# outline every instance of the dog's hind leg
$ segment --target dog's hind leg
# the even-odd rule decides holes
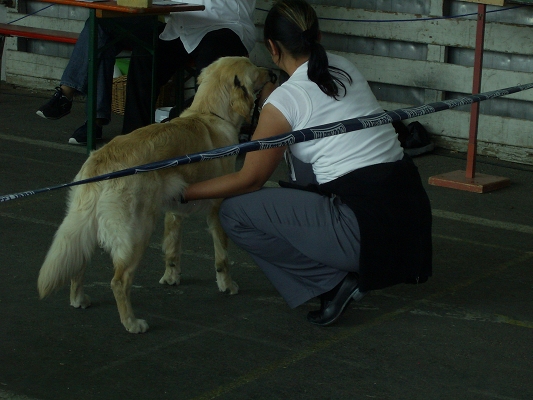
[[[145,244],[138,243],[132,247],[131,256],[122,258],[116,255],[113,257],[113,261],[115,272],[112,280],[111,285],[116,302],[120,317],[122,323],[128,332],[135,333],[143,333],[147,331],[149,327],[146,321],[141,319],[137,319],[133,312],[130,296],[131,292],[131,287],[135,272],[140,262],[146,246]]]
[[[110,252],[114,268],[114,274],[111,284],[121,321],[128,332],[135,333],[142,333],[148,330],[148,325],[146,321],[136,318],[133,311],[130,297],[132,284],[136,270],[148,245],[155,222],[154,213],[148,212],[139,205],[133,210],[142,211],[132,215],[130,220],[125,218],[121,223],[120,217],[113,220],[113,216],[118,217],[116,212],[110,213],[107,219],[108,224],[101,232],[102,236],[108,234],[107,246]],[[112,236],[108,232],[113,232]]]
[[[181,266],[180,268],[181,256],[182,226],[183,218],[180,216],[171,212],[167,212],[165,215],[165,226],[164,237],[162,247],[165,258],[165,273],[159,282],[160,284],[179,285],[181,278]]]
[[[213,239],[215,256],[215,264],[217,285],[220,291],[225,292],[227,291],[231,294],[237,294],[239,289],[238,285],[232,280],[229,270],[229,265],[227,249],[228,245],[228,238],[220,223],[218,215],[220,205],[220,201],[217,201],[207,215],[207,222]]]
[[[91,300],[89,296],[84,293],[83,280],[86,264],[84,263],[83,267],[78,275],[71,279],[70,292],[70,305],[76,308],[80,308],[85,309],[91,305]]]

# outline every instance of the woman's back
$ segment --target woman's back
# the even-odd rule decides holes
[[[331,70],[333,75],[342,80],[347,92],[340,86],[338,99],[326,95],[318,86],[307,77],[307,62],[297,69],[287,82],[273,92],[267,101],[280,110],[294,130],[302,129],[383,112],[365,79],[352,63],[342,57],[327,53],[330,66],[338,68],[350,75],[352,84],[343,75]],[[392,125],[388,124],[352,132],[345,133],[335,136],[291,145],[292,154],[303,162],[312,164],[318,183],[325,183],[360,168],[370,165],[400,160],[403,156],[403,150]]]

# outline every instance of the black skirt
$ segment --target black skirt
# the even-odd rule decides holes
[[[336,195],[353,210],[358,220],[361,234],[360,277],[360,290],[364,291],[380,289],[400,283],[424,283],[432,273],[432,240],[431,233],[432,217],[429,199],[421,181],[418,169],[409,157],[405,156],[403,160],[395,162],[379,164],[358,169],[333,181],[318,186],[319,190],[324,193]]]

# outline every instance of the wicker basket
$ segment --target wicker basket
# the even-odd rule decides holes
[[[113,112],[120,115],[124,115],[125,104],[126,100],[126,94],[127,76],[124,75],[113,79],[112,92],[112,101],[111,106]],[[176,90],[176,85],[173,78],[169,82],[161,87],[159,96],[156,102],[156,108],[170,106],[175,106]]]

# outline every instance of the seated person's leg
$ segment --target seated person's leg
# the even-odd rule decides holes
[[[148,52],[138,46],[134,46],[128,74],[124,120],[122,133],[126,134],[151,123],[151,83],[152,61]],[[158,96],[161,86],[167,83],[179,66],[183,64],[187,58],[187,54],[180,39],[176,39],[171,41],[164,41],[160,39],[156,51],[156,97]]]
[[[207,33],[198,46],[189,56],[193,58],[198,73],[204,68],[221,57],[226,56],[247,56],[248,52],[238,36],[230,29],[221,29]],[[184,110],[178,110],[176,106],[169,112],[169,119],[177,117]],[[187,108],[192,104],[193,97],[186,100],[183,109]]]
[[[88,70],[89,26],[87,20],[74,47],[73,52],[64,71],[59,85],[55,90],[53,97],[37,111],[37,115],[49,119],[58,119],[70,113],[73,98],[77,94],[87,95],[88,81]],[[97,127],[96,138],[100,139],[102,135],[101,126],[107,124],[111,117],[111,99],[112,83],[115,57],[122,48],[122,43],[118,42],[103,51],[100,55],[100,61],[97,76]],[[102,48],[115,39],[115,33],[113,29],[98,23],[98,48]],[[77,129],[68,141],[73,144],[86,144],[87,128],[86,123]],[[118,18],[113,21],[129,26],[136,26],[135,22],[136,18]]]
[[[103,133],[102,127],[108,124],[111,118],[111,106],[112,84],[115,60],[116,55],[120,52],[123,47],[122,42],[110,43],[116,39],[116,33],[111,26],[104,23],[98,23],[98,48],[100,49],[98,66],[96,80],[96,110],[95,139],[102,139]],[[88,94],[88,40],[84,50],[85,57],[78,57],[78,67],[79,71],[69,75],[64,75],[62,79],[62,89],[67,86],[66,82],[75,82],[75,93]],[[85,145],[87,142],[87,122],[86,122],[76,129],[69,139],[68,144]],[[125,17],[112,22],[116,24],[120,23],[131,24],[134,21],[126,21]],[[88,111],[89,102],[87,100],[86,105],[86,110]]]
[[[70,113],[73,98],[75,93],[83,89],[86,84],[87,78],[88,57],[89,31],[88,20],[87,20],[79,36],[67,65],[62,75],[60,82],[60,86],[56,87],[55,92],[51,99],[45,104],[38,109],[37,115],[47,119],[58,119]]]
[[[200,71],[207,66],[221,57],[228,56],[247,56],[248,54],[247,50],[241,41],[238,35],[230,29],[226,28],[210,32],[206,34],[196,49],[191,54],[195,62],[196,68]]]
[[[122,37],[120,32],[121,28],[127,30],[130,34],[141,38],[145,36],[147,32],[151,32],[152,26],[152,22],[144,17],[125,17],[103,20],[100,24],[101,28],[99,37],[105,38],[105,40],[99,40],[99,47],[101,48],[112,40],[117,40],[114,44],[109,47],[101,54],[97,80],[97,105],[96,114],[98,123],[108,124],[111,119],[111,108],[114,68],[116,60],[116,56],[124,49],[130,49],[134,47],[134,41],[129,37]]]

